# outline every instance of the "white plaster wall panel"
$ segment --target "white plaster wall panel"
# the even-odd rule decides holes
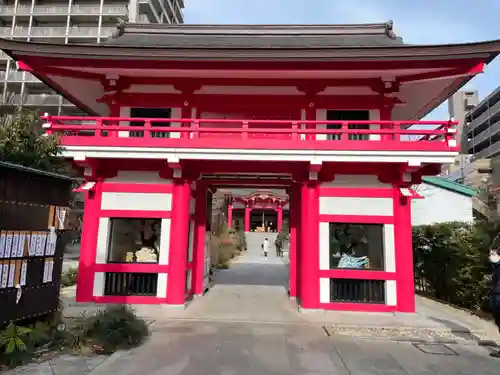
[[[160,273],[158,274],[157,285],[157,297],[160,298],[166,298],[167,292],[168,274],[166,273]]]
[[[159,259],[159,265],[167,265],[169,261],[169,250],[171,231],[171,219],[165,218],[161,220],[160,244]]]
[[[173,182],[168,179],[163,179],[159,176],[159,172],[141,171],[119,171],[116,177],[109,178],[104,181],[105,184],[109,182],[112,183],[131,183],[154,184],[170,184]]]
[[[206,231],[205,235],[204,248],[204,271],[203,288],[204,290],[208,288],[209,286],[210,279],[209,274],[210,276],[211,262],[210,246],[211,242],[212,234],[210,231]]]
[[[152,193],[132,193],[110,192],[104,192],[102,195],[101,209],[108,210],[123,210],[132,211],[136,210],[149,211],[170,211],[172,207],[172,194]]]
[[[174,119],[179,119],[181,118],[182,110],[181,108],[172,108],[171,111],[171,118]],[[177,132],[172,132],[168,134],[170,138],[181,138],[181,133]],[[174,128],[177,128],[182,126],[183,125],[179,122],[171,122],[170,126]]]
[[[189,211],[192,216],[195,212],[196,203],[196,199],[192,197],[191,196],[190,203],[190,211]]]
[[[109,244],[110,236],[110,218],[99,218],[99,222],[96,253],[96,260],[95,258],[97,264],[102,264],[107,263],[107,256]]]
[[[380,182],[377,175],[357,175],[353,174],[351,175],[335,175],[334,180],[331,182],[322,183],[321,186],[324,187],[332,187],[355,188],[392,188],[392,185],[390,184]]]
[[[346,197],[320,197],[320,214],[331,215],[351,215],[374,216],[393,216],[393,200],[390,198],[368,198]]]
[[[310,161],[337,162],[404,163],[412,162],[446,164],[452,163],[458,152],[430,151],[390,151],[328,150],[324,151],[318,150],[303,150],[297,149],[293,150],[235,149],[187,149],[156,147],[152,148],[136,147],[69,146],[64,148],[63,157],[78,160],[84,160],[88,158],[113,158],[136,159],[148,159],[165,160],[171,158],[191,160],[218,160],[273,161]]]
[[[396,258],[395,245],[395,241],[394,224],[385,224],[383,228],[384,233],[383,234],[384,261],[385,266],[384,267],[386,272],[396,272]]]
[[[435,223],[440,223],[454,221],[473,222],[473,204],[472,197],[460,194],[428,184],[423,183],[416,189],[419,194],[425,197],[422,199],[413,199],[411,205],[412,225],[429,225]]]
[[[380,119],[380,114],[379,110],[370,110],[369,113],[369,119],[375,121],[381,120]],[[378,141],[382,140],[380,134],[370,134],[369,136],[369,140]],[[370,124],[369,128],[372,130],[378,130],[380,129],[380,125],[378,124]]]
[[[301,117],[301,120],[306,120],[306,111],[305,109],[301,109],[300,113]],[[306,139],[306,135],[305,134],[301,134],[300,136],[300,140],[304,140]],[[301,124],[300,128],[303,129],[305,129],[307,126],[305,124]]]
[[[330,303],[330,279],[328,278],[320,278],[320,303]]]
[[[394,280],[386,280],[385,285],[385,295],[386,305],[391,306],[397,306],[397,288],[396,281]]]
[[[192,284],[192,270],[188,269],[186,273],[186,291],[187,291],[191,290]]]
[[[94,274],[93,295],[93,296],[98,297],[104,296],[105,278],[105,273],[103,272],[95,272]]]
[[[321,121],[326,121],[327,119],[327,110],[323,109],[316,111],[316,120]],[[316,140],[327,140],[327,134],[316,134]],[[325,124],[318,124],[316,125],[317,129],[327,129],[327,125]]]
[[[319,222],[319,241],[320,245],[319,247],[320,251],[320,255],[319,260],[320,261],[319,268],[321,270],[326,270],[330,269],[330,227],[328,222]]]
[[[120,107],[120,114],[119,112],[120,117],[130,118],[131,112],[131,108],[129,107]],[[119,131],[118,133],[118,137],[128,138],[129,136],[129,131]],[[120,121],[120,126],[129,126],[131,122],[127,121]]]
[[[192,262],[193,258],[194,244],[194,236],[195,226],[195,222],[194,220],[190,220],[189,228],[188,241],[189,246],[188,247],[188,262]]]

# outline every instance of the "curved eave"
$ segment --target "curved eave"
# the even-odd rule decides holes
[[[38,43],[0,39],[0,49],[13,57],[20,55],[54,56],[71,56],[77,58],[90,57],[94,58],[147,59],[170,59],[223,61],[252,60],[269,61],[287,59],[297,61],[306,61],[318,59],[329,60],[359,59],[364,60],[397,60],[440,59],[478,57],[482,57],[487,60],[494,58],[500,51],[500,40],[461,44],[435,45],[407,45],[384,47],[377,47],[305,48],[239,48],[230,46],[218,48],[195,48],[129,47],[110,45],[93,45]]]
[[[473,74],[469,76],[465,76],[455,79],[453,83],[445,88],[441,95],[434,97],[428,104],[428,105],[422,108],[418,115],[418,118],[422,118],[426,116],[446,100],[447,100],[456,92],[466,85],[471,79],[475,77]],[[488,57],[484,61],[487,66],[491,61],[492,61],[498,56],[499,52],[490,52]],[[497,46],[500,42],[500,41],[488,42],[491,43],[497,43]]]

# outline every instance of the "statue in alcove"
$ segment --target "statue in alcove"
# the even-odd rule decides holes
[[[159,230],[159,220],[153,219],[141,219],[139,225],[139,242],[140,248],[135,254],[135,258],[137,262],[158,262],[159,252],[160,235]]]

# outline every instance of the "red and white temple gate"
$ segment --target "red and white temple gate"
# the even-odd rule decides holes
[[[262,213],[262,218],[260,221],[262,230],[280,232],[283,224],[283,218],[284,211],[287,211],[289,207],[288,199],[266,191],[257,191],[247,196],[230,196],[227,213],[227,219],[229,228],[233,228],[234,214],[235,210],[240,211],[243,218],[243,228],[244,232],[249,232],[254,228],[251,228],[251,219],[252,211],[258,210]],[[275,213],[276,220],[269,220],[269,214],[266,221],[266,217],[265,210],[271,214]],[[275,222],[274,226],[271,224]]]
[[[192,25],[179,26],[120,24],[117,37],[96,46],[0,40],[0,49],[17,61],[20,70],[30,72],[89,114],[85,116],[45,116],[45,131],[59,136],[66,157],[78,165],[87,182],[80,188],[86,195],[77,295],[77,301],[184,305],[191,295],[201,295],[207,287],[207,217],[208,187],[252,186],[267,189],[286,189],[289,195],[290,227],[290,292],[302,309],[318,309],[393,312],[415,311],[410,206],[416,195],[410,187],[421,182],[422,176],[438,174],[443,163],[452,163],[458,152],[453,121],[420,121],[496,57],[500,49],[499,41],[465,44],[429,46],[406,45],[394,33],[391,23],[384,24],[324,26]]]

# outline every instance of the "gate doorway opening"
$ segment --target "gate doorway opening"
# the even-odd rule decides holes
[[[207,216],[207,225],[211,230],[208,234],[210,239],[208,246],[205,250],[210,252],[210,261],[212,269],[211,286],[222,285],[257,285],[280,288],[284,293],[288,293],[289,283],[289,231],[287,226],[289,206],[286,186],[271,189],[261,185],[238,187],[228,187],[207,180],[207,199],[211,199],[211,214]],[[278,219],[280,224],[278,233]]]

